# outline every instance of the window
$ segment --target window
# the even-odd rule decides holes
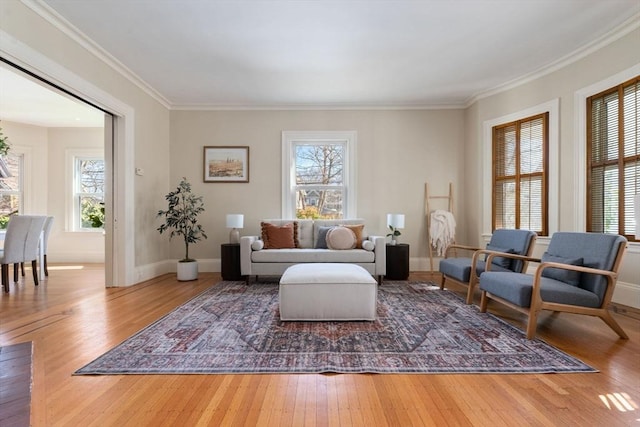
[[[635,242],[636,223],[634,219],[633,196],[640,193],[640,117],[637,112],[640,107],[640,76],[600,93],[587,98],[587,231],[620,234]]]
[[[9,220],[10,215],[15,214],[19,214],[23,212],[24,165],[24,155],[9,153],[0,160],[0,171],[3,177],[0,181],[0,229],[5,229]]]
[[[548,236],[547,206],[548,202],[547,178],[548,136],[548,112],[538,115],[492,127],[493,191],[492,228],[525,229],[535,231],[541,236]]]
[[[355,192],[354,185],[355,167],[353,163],[355,155],[355,132],[283,132],[283,218],[347,218],[355,216]]]
[[[93,229],[102,229],[104,220],[104,189],[105,167],[103,158],[75,157],[74,166],[74,195],[73,199],[74,207],[74,229],[80,230]]]

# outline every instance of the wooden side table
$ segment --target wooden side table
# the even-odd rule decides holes
[[[391,280],[407,280],[409,276],[409,262],[410,244],[398,244],[394,245],[386,244],[386,273],[385,278]]]
[[[244,280],[241,274],[240,261],[240,244],[238,243],[221,244],[221,271],[222,279],[231,281]]]

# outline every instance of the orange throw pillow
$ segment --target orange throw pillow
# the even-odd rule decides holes
[[[351,229],[354,233],[356,237],[356,248],[362,248],[363,234],[364,224],[359,224],[355,225],[341,225],[344,227]]]
[[[262,222],[261,224],[262,232],[262,239],[264,242],[264,249],[277,249],[294,248],[298,247],[297,238],[297,221],[280,226]]]

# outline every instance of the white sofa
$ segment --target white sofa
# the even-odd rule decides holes
[[[298,235],[299,247],[292,249],[265,249],[255,250],[253,243],[261,238],[257,236],[242,236],[240,240],[241,262],[241,274],[247,277],[247,281],[253,276],[281,276],[287,268],[293,265],[303,263],[347,263],[359,265],[365,269],[380,282],[382,278],[386,273],[386,238],[382,236],[368,236],[366,226],[363,231],[363,240],[373,241],[372,250],[358,249],[335,250],[331,249],[316,249],[319,227],[326,226],[365,224],[364,219],[332,220],[307,220],[265,219],[261,221],[279,226],[296,221],[298,225]]]

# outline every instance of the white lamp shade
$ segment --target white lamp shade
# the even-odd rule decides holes
[[[387,214],[387,226],[391,226],[398,229],[402,229],[404,228],[405,218],[404,214]]]
[[[226,227],[229,228],[243,228],[243,220],[244,218],[243,214],[227,214],[226,217]]]
[[[640,239],[640,194],[636,194],[634,197],[634,206],[635,228],[635,237],[636,239]]]

